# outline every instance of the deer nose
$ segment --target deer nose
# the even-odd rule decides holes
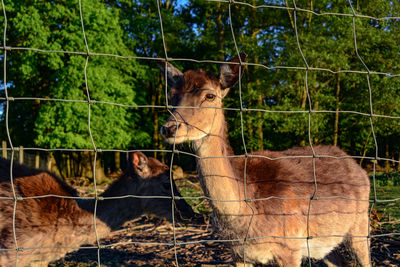
[[[179,125],[175,124],[169,126],[163,125],[160,130],[161,134],[166,138],[170,138],[175,136],[176,131],[179,129]]]

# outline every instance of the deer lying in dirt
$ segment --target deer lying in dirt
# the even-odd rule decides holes
[[[280,152],[262,151],[240,157],[226,157],[234,155],[227,138],[227,127],[222,107],[222,100],[239,79],[239,57],[235,58],[220,67],[220,75],[216,76],[202,70],[190,70],[183,73],[170,64],[159,64],[163,72],[167,68],[168,85],[172,88],[169,94],[169,101],[174,107],[171,116],[161,128],[161,133],[169,144],[190,141],[197,156],[197,164],[201,183],[206,196],[211,197],[218,230],[224,239],[241,239],[232,243],[232,248],[240,260],[237,264],[250,266],[254,263],[273,263],[286,267],[300,266],[303,259],[309,257],[323,260],[331,266],[339,263],[342,259],[334,256],[333,250],[340,244],[345,242],[350,245],[358,260],[362,266],[371,266],[369,252],[369,217],[368,213],[370,184],[367,174],[358,164],[339,148],[331,146],[315,146],[315,183],[313,171],[313,154],[311,148],[295,148]],[[246,56],[241,55],[242,63]]]
[[[96,239],[94,224],[94,200],[88,200],[53,197],[17,200],[15,218],[15,232],[18,248],[23,248],[17,255],[18,266],[25,266],[32,262],[41,265],[61,257],[70,251],[78,249],[80,245],[93,243]],[[164,196],[164,198],[139,198],[131,197],[119,199],[98,200],[96,212],[96,230],[99,238],[105,237],[111,231],[120,227],[125,222],[146,213],[151,213],[160,217],[171,218],[172,203],[171,194],[171,185],[169,175],[169,168],[154,158],[148,158],[139,151],[131,155],[131,160],[127,169],[119,178],[108,187],[101,197],[114,197],[127,195],[150,196]],[[28,197],[48,195],[77,196],[77,191],[54,175],[46,171],[34,169],[13,163],[13,181],[17,197]],[[16,254],[13,230],[13,216],[14,200],[6,199],[0,199],[0,266],[15,266]],[[0,158],[0,197],[13,197],[10,179],[10,161]],[[193,210],[183,199],[175,200],[176,217],[191,218],[194,214]],[[180,197],[177,187],[173,184],[174,195]]]

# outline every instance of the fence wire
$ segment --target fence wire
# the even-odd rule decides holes
[[[400,116],[392,116],[374,113],[372,91],[370,80],[371,75],[387,76],[391,78],[400,77],[400,73],[389,73],[370,70],[358,51],[356,19],[367,19],[379,21],[390,20],[400,20],[400,17],[374,17],[357,13],[350,0],[348,0],[348,5],[351,9],[351,13],[318,12],[297,7],[295,0],[292,1],[293,7],[274,5],[253,5],[245,2],[230,0],[207,0],[211,3],[222,3],[228,5],[229,24],[236,52],[239,57],[239,74],[245,66],[255,66],[271,70],[286,69],[304,71],[305,87],[309,109],[300,111],[286,110],[281,111],[244,107],[242,99],[242,84],[241,75],[239,75],[239,88],[240,108],[221,108],[224,110],[240,112],[241,137],[244,151],[244,155],[227,156],[231,158],[244,158],[243,184],[244,192],[244,200],[229,200],[213,199],[207,196],[191,197],[178,197],[174,195],[172,172],[175,155],[179,153],[189,155],[197,159],[216,158],[220,157],[200,157],[195,154],[179,150],[174,141],[172,149],[137,149],[133,150],[113,149],[97,149],[91,130],[91,106],[98,104],[104,104],[130,108],[152,108],[166,111],[173,115],[172,111],[174,107],[168,102],[167,67],[165,69],[165,105],[132,105],[94,100],[90,96],[90,89],[88,85],[87,68],[92,57],[113,57],[127,60],[131,59],[156,61],[165,63],[179,61],[202,63],[224,64],[224,61],[212,60],[200,60],[192,58],[172,58],[168,56],[160,1],[156,0],[163,48],[165,56],[151,57],[129,56],[92,52],[87,42],[84,21],[85,14],[82,9],[81,0],[79,0],[79,12],[82,30],[86,51],[75,51],[49,50],[31,47],[13,47],[7,45],[7,11],[3,0],[1,0],[4,22],[3,46],[0,47],[3,51],[3,82],[5,97],[0,97],[0,101],[5,101],[5,120],[8,142],[10,147],[5,149],[11,153],[10,180],[12,191],[12,197],[0,197],[0,200],[13,200],[13,213],[12,224],[15,249],[8,249],[0,248],[0,251],[16,251],[16,262],[14,266],[18,266],[18,256],[21,251],[55,247],[19,247],[17,238],[15,217],[18,201],[51,197],[75,199],[90,199],[95,200],[93,219],[94,229],[96,237],[96,245],[75,247],[61,246],[55,246],[59,248],[90,249],[97,249],[97,265],[101,266],[101,250],[115,245],[153,245],[174,246],[175,265],[179,267],[179,259],[177,253],[177,247],[182,245],[210,242],[240,242],[243,247],[243,263],[246,263],[247,245],[248,241],[271,238],[294,239],[306,239],[310,266],[312,266],[309,242],[310,238],[343,237],[338,235],[320,236],[311,236],[309,226],[311,206],[318,191],[315,161],[319,158],[326,158],[343,159],[350,158],[371,160],[373,164],[372,186],[374,198],[370,200],[370,219],[375,203],[383,203],[400,201],[400,197],[393,199],[378,199],[376,191],[376,165],[378,160],[382,160],[400,164],[399,160],[390,159],[378,156],[378,145],[374,128],[373,117],[400,120]],[[114,197],[103,197],[98,195],[95,167],[93,170],[94,197],[77,197],[56,195],[52,194],[32,197],[21,197],[17,195],[13,177],[14,153],[20,149],[13,146],[13,142],[9,128],[9,110],[10,102],[17,101],[37,101],[35,100],[46,101],[87,103],[88,107],[87,121],[89,134],[92,145],[92,149],[76,149],[66,148],[48,149],[37,147],[28,147],[23,150],[42,151],[50,152],[55,151],[67,152],[72,151],[78,152],[89,151],[94,152],[93,166],[96,166],[97,154],[101,152],[134,152],[138,151],[151,152],[165,152],[171,154],[170,167],[171,197],[161,196],[151,196],[129,195]],[[323,113],[336,113],[336,111],[326,110],[313,110],[309,87],[308,74],[314,71],[320,71],[334,74],[343,73],[352,73],[365,76],[367,82],[369,95],[369,113],[360,112],[351,110],[340,110],[339,113],[354,114],[364,116],[369,118],[375,149],[375,156],[343,156],[321,155],[317,154],[313,147],[311,126],[312,114]],[[9,97],[7,82],[7,54],[12,51],[29,51],[46,54],[59,53],[74,55],[85,57],[84,76],[87,100],[32,97]],[[295,34],[298,50],[305,66],[270,66],[242,61],[239,55],[239,47],[236,40],[232,18],[232,9],[234,5],[245,6],[255,9],[280,9],[287,10],[293,17]],[[105,245],[101,244],[96,227],[97,218],[96,213],[99,200],[110,199],[124,199],[127,198],[149,198],[172,199],[171,204],[173,231],[173,242],[119,242]],[[252,211],[251,218],[244,238],[231,239],[227,240],[221,239],[179,242],[176,238],[175,230],[176,224],[174,214],[174,201],[180,199],[204,199],[217,202],[238,202],[243,201]],[[310,66],[303,53],[298,32],[297,15],[300,11],[316,16],[339,16],[352,18],[352,31],[354,43],[354,51],[365,70],[335,70]],[[273,158],[261,155],[253,155],[247,152],[247,147],[245,139],[243,112],[288,113],[307,114],[308,122],[308,139],[312,153],[311,155],[277,157]],[[264,158],[268,160],[275,160],[295,158],[312,158],[314,185],[313,197],[288,197],[266,196],[262,198],[252,198],[248,196],[246,188],[246,178],[248,158]],[[307,225],[307,237],[258,236],[248,236],[255,214],[255,210],[251,203],[271,199],[299,199],[308,200]],[[400,235],[400,233],[389,233],[353,237],[365,239],[370,246],[370,239],[385,236]],[[364,201],[339,195],[327,197],[318,195],[318,199],[343,199],[355,201]],[[196,109],[200,108],[187,106],[181,108]]]

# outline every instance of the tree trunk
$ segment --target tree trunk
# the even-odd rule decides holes
[[[318,126],[313,132],[312,129],[311,130],[311,140],[313,140],[313,145],[318,145],[319,143],[318,132],[319,134],[319,129]],[[319,103],[320,102],[316,101],[314,103],[314,110],[319,110]],[[314,131],[314,139],[312,135]],[[312,114],[311,117],[312,119]]]
[[[152,105],[151,110],[152,115],[153,119],[153,139],[155,147],[158,147],[158,131],[159,133],[158,124],[158,115],[157,111],[154,107],[156,104],[158,95],[158,91],[156,86],[152,83],[150,85],[152,90],[151,99],[151,100],[150,104]],[[155,150],[154,155],[155,159],[157,157],[157,153]],[[158,86],[162,88],[163,87],[161,81]]]
[[[305,86],[300,100],[300,108],[304,110],[306,109],[307,97],[307,92]],[[300,141],[300,146],[304,147],[306,144],[306,140],[304,139]],[[296,83],[296,87],[299,88],[300,86],[300,84],[298,80]]]
[[[295,28],[294,23],[292,12],[289,8],[290,8],[289,3],[288,5],[288,0],[285,0],[285,4],[288,9],[287,10],[290,20],[293,30]]]
[[[248,115],[252,113],[247,113],[246,119],[247,127],[247,138],[252,145],[250,147],[250,151],[253,152],[253,146],[252,141],[254,137],[254,135],[253,122],[251,117],[252,116]],[[252,101],[251,100],[248,103],[250,107],[252,105]]]
[[[258,150],[263,150],[263,114],[261,111],[257,111],[256,115],[257,131],[258,138],[257,147]],[[257,100],[257,104],[258,108],[262,108],[263,95],[261,94],[259,94]],[[261,86],[259,85],[261,84],[259,79],[257,78],[255,82],[256,88],[255,88],[258,93],[259,91]],[[254,57],[254,61],[257,65],[259,63],[259,59],[257,55],[255,55]]]
[[[83,177],[92,178],[93,178],[93,168],[95,171],[96,179],[96,183],[99,184],[103,182],[106,177],[104,171],[104,167],[101,161],[100,155],[98,154],[97,153],[96,163],[94,167],[93,165],[95,152],[91,151],[86,151],[82,152],[82,158],[81,162],[83,169]]]
[[[71,170],[70,155],[68,152],[66,155],[66,177],[71,177]]]
[[[64,178],[59,169],[58,166],[56,159],[53,154],[54,153],[50,153],[48,158],[48,162],[47,167],[48,171],[49,171],[63,178]]]
[[[336,100],[336,110],[335,114],[334,131],[334,138],[333,145],[336,146],[337,146],[338,142],[339,121],[340,99],[339,100],[340,90],[340,73],[338,73],[337,76],[337,81]]]
[[[219,2],[217,3],[217,7],[216,9],[218,13],[216,21],[217,27],[217,31],[216,36],[218,36],[217,43],[217,50],[218,60],[223,61],[224,61],[224,26],[222,20],[222,14],[223,14],[225,10],[221,7],[221,3]]]
[[[389,139],[387,136],[385,139],[385,158],[388,159],[390,158],[390,154]],[[390,161],[389,160],[385,160],[385,167],[384,167],[387,172],[389,172],[391,168],[390,163]]]
[[[160,150],[164,149],[164,144],[162,138],[160,134],[159,125],[159,114],[157,109],[153,108],[152,107],[153,118],[153,122],[154,128],[153,137],[155,148],[160,149]],[[164,87],[162,86],[161,77],[157,87],[154,87],[155,91],[155,94],[154,103],[160,105],[163,101],[161,100],[164,95],[163,91]],[[161,152],[161,161],[165,163],[165,154]],[[157,151],[154,152],[154,156],[156,159],[158,154]]]
[[[120,165],[120,152],[116,151],[118,152],[115,152],[114,156],[115,162],[115,170],[119,170],[121,166]]]
[[[397,167],[397,171],[400,172],[400,152],[398,155],[398,162],[399,160]]]
[[[366,156],[367,149],[369,142],[370,137],[372,133],[372,130],[371,130],[368,135],[366,139],[365,143],[363,147],[363,151],[361,160],[360,161],[360,166],[362,166],[363,161],[365,156]]]
[[[2,141],[2,146],[3,150],[2,154],[3,158],[7,159],[7,149],[6,151],[7,147],[7,143],[6,141]]]
[[[306,87],[304,87],[301,99],[300,108],[302,109],[306,109],[307,97],[307,92]],[[296,83],[296,87],[298,88],[300,87],[300,83],[298,80]]]
[[[258,142],[258,150],[264,150],[263,145],[263,118],[262,114],[263,115],[261,111],[258,111],[257,114],[257,122],[258,128],[257,126]],[[259,94],[258,99],[258,106],[261,107],[262,105],[263,96]],[[256,84],[259,85],[259,80],[258,81],[257,79]]]

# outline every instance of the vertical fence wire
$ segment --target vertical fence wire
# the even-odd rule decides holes
[[[374,113],[373,108],[372,90],[370,82],[370,70],[360,55],[358,49],[357,41],[356,22],[356,12],[350,0],[348,0],[353,15],[352,20],[352,31],[354,43],[354,47],[357,57],[367,71],[366,78],[368,87],[369,101],[370,116],[369,117],[370,125],[375,147],[375,159],[372,161],[373,165],[373,172],[372,176],[373,182],[373,188],[374,198],[370,208],[369,216],[368,231],[368,236],[366,239],[366,244],[370,252],[370,261],[372,266],[372,260],[370,243],[370,233],[371,215],[375,204],[377,199],[376,188],[376,183],[375,179],[376,175],[376,167],[378,156],[378,144],[375,133],[374,129],[373,118]]]
[[[98,150],[94,141],[91,129],[91,109],[92,101],[90,95],[87,76],[87,69],[89,61],[90,53],[86,34],[84,24],[81,0],[79,0],[79,10],[81,25],[82,32],[84,40],[87,56],[86,54],[84,69],[84,77],[88,107],[88,131],[93,149],[94,153],[93,165],[93,184],[95,197],[94,200],[94,207],[93,220],[94,232],[96,237],[97,251],[97,263],[99,267],[101,266],[101,258],[100,254],[101,246],[97,229],[97,224],[96,222],[97,216],[98,194],[97,189],[96,174],[96,170],[97,156]]]
[[[294,27],[297,45],[303,61],[306,66],[305,75],[305,86],[309,108],[308,113],[308,134],[309,144],[313,155],[312,159],[314,186],[314,190],[308,202],[308,206],[306,222],[307,226],[307,235],[306,242],[308,258],[308,265],[312,266],[311,258],[312,256],[310,250],[310,246],[309,241],[312,237],[310,234],[310,217],[312,202],[317,193],[317,180],[315,166],[315,160],[317,156],[313,147],[312,137],[311,132],[311,115],[313,111],[312,103],[310,94],[308,86],[308,79],[309,65],[305,57],[301,48],[297,26],[297,11],[296,13],[297,8],[295,0],[293,0],[293,7],[294,5],[293,15]]]
[[[15,266],[18,266],[18,256],[21,249],[18,245],[16,231],[16,217],[17,203],[19,199],[17,196],[13,179],[14,151],[15,149],[12,142],[9,129],[9,112],[10,100],[13,100],[8,96],[7,79],[7,39],[6,41],[7,35],[7,16],[5,8],[4,0],[2,0],[2,7],[4,19],[3,47],[3,73],[4,87],[6,102],[6,116],[5,114],[6,126],[7,137],[11,148],[11,152],[10,175],[10,181],[14,203],[13,203],[12,226],[12,231],[13,239],[15,246],[15,254],[16,252],[15,261]]]
[[[246,144],[244,130],[243,114],[246,110],[243,105],[242,90],[242,75],[244,64],[242,60],[241,55],[236,39],[234,31],[232,16],[232,4],[234,4],[234,1],[230,1],[228,6],[229,24],[234,45],[235,49],[239,62],[238,82],[239,94],[239,103],[240,111],[239,109],[240,119],[240,124],[241,136],[243,148],[245,155],[244,161],[243,176],[244,200],[245,205],[251,210],[251,215],[243,240],[243,265],[246,266],[246,254],[247,244],[250,234],[251,226],[252,226],[255,214],[255,210],[247,193],[247,173],[248,159],[249,157]]]
[[[176,133],[175,131],[173,146],[171,156],[170,164],[169,173],[171,196],[172,201],[171,202],[171,213],[173,228],[172,227],[173,235],[173,243],[175,263],[177,267],[179,265],[177,250],[176,233],[175,229],[176,227],[174,209],[175,211],[175,198],[173,184],[173,176],[172,172],[173,168],[174,158],[176,151]],[[163,23],[160,4],[161,0],[156,0],[157,4],[157,9],[159,18],[161,35],[162,39],[163,48],[165,55],[165,71],[164,80],[165,84],[166,108],[168,112],[172,115],[172,113],[169,107],[168,99],[167,95],[168,87],[168,74],[167,76],[168,68],[168,57],[166,43],[164,33]],[[175,116],[176,127],[178,128],[178,121]]]
[[[364,113],[352,111],[338,111],[342,113],[350,113],[365,116],[369,118],[372,134],[375,145],[375,157],[365,157],[372,160],[373,166],[372,182],[374,198],[371,202],[368,230],[370,234],[371,215],[375,204],[382,201],[377,198],[376,179],[376,165],[378,160],[384,160],[400,164],[400,162],[392,159],[378,157],[378,144],[375,132],[373,119],[377,117],[381,118],[400,119],[400,116],[390,116],[374,113],[373,106],[373,98],[370,77],[374,75],[385,75],[391,77],[400,77],[400,74],[392,74],[381,72],[371,71],[359,54],[357,43],[356,19],[373,19],[377,20],[400,19],[400,17],[389,17],[379,18],[358,14],[352,4],[351,0],[347,0],[353,14],[329,13],[318,13],[312,10],[308,10],[297,7],[295,0],[293,0],[293,7],[266,5],[255,6],[244,2],[229,0],[209,0],[209,2],[219,2],[228,4],[229,23],[236,52],[239,58],[239,108],[230,109],[239,112],[240,118],[242,145],[245,152],[244,159],[243,184],[244,190],[244,203],[252,211],[243,241],[243,263],[246,264],[247,241],[266,238],[277,238],[265,236],[260,237],[249,236],[255,212],[251,202],[277,198],[273,196],[267,196],[262,199],[251,198],[247,193],[247,167],[249,158],[256,157],[247,152],[244,130],[244,122],[243,113],[255,111],[262,112],[274,112],[269,110],[245,108],[243,104],[242,93],[242,83],[241,76],[242,70],[245,65],[259,66],[270,70],[275,69],[293,69],[305,72],[305,88],[309,107],[307,111],[296,111],[300,114],[307,113],[308,117],[308,138],[312,155],[307,156],[312,160],[314,185],[314,192],[308,200],[307,225],[307,237],[305,238],[309,259],[308,264],[312,266],[309,240],[313,238],[310,233],[310,218],[312,203],[317,195],[316,159],[321,157],[342,158],[324,155],[317,155],[313,146],[311,125],[312,114],[319,113],[329,113],[329,110],[313,110],[310,92],[308,86],[308,76],[310,71],[325,71],[331,73],[354,73],[366,76],[369,96],[369,113]],[[125,150],[112,149],[102,150],[97,148],[91,131],[91,108],[96,103],[102,103],[119,106],[130,106],[113,103],[92,100],[90,96],[87,73],[90,56],[105,56],[129,59],[141,59],[157,61],[162,61],[165,65],[165,106],[143,105],[139,108],[156,108],[168,111],[173,117],[172,107],[168,101],[167,94],[168,90],[167,81],[168,62],[176,60],[221,64],[225,62],[210,60],[198,60],[189,58],[181,59],[173,59],[168,57],[163,25],[161,0],[156,0],[159,19],[162,43],[165,56],[161,58],[126,56],[90,52],[85,31],[81,0],[79,0],[79,11],[82,31],[86,52],[66,51],[56,51],[25,47],[7,47],[7,17],[4,0],[1,0],[4,19],[3,48],[3,71],[4,75],[3,82],[5,97],[0,99],[5,101],[5,121],[8,141],[10,145],[11,155],[10,180],[13,198],[13,211],[12,226],[13,238],[15,246],[16,260],[15,266],[18,266],[18,256],[20,251],[27,248],[19,247],[16,232],[16,216],[17,202],[26,198],[17,196],[13,178],[14,152],[20,148],[13,146],[9,128],[9,111],[10,101],[22,101],[38,99],[45,101],[69,101],[77,103],[88,103],[88,128],[92,149],[76,149],[62,148],[58,149],[26,148],[24,150],[53,151],[87,151],[94,152],[93,168],[94,198],[94,208],[93,223],[97,247],[97,265],[101,266],[101,245],[96,226],[98,200],[107,199],[98,196],[96,184],[96,165],[98,152],[107,151],[127,151]],[[84,75],[87,100],[83,101],[78,100],[46,99],[31,97],[9,97],[7,85],[7,51],[14,50],[34,51],[40,53],[60,53],[80,55],[85,57]],[[242,62],[240,55],[240,50],[235,37],[231,10],[234,5],[248,6],[257,9],[266,8],[285,9],[289,12],[293,12],[295,36],[298,50],[305,66],[278,66],[270,67],[260,64]],[[338,71],[309,66],[301,47],[297,24],[297,12],[306,12],[316,16],[331,15],[352,17],[352,29],[355,53],[366,71],[342,70]],[[175,229],[176,225],[174,214],[175,198],[173,183],[172,170],[175,154],[184,152],[176,149],[176,132],[172,150],[147,150],[151,151],[171,152],[170,172],[171,192],[171,203],[173,242],[163,243],[159,242],[155,244],[170,245],[174,248],[175,265],[179,266],[177,250],[177,245],[184,245],[185,242],[177,242]],[[378,236],[369,234],[365,238],[370,249],[371,238]],[[235,240],[210,240],[216,242],[229,242]],[[141,196],[130,195],[112,198],[137,197]],[[214,200],[202,196],[197,199],[204,199]],[[179,124],[179,119],[175,117],[175,123]],[[346,199],[345,195],[336,197]],[[318,196],[318,199],[324,199],[324,196]],[[148,196],[151,198],[164,196]],[[139,244],[132,240],[131,244]],[[196,157],[193,153],[186,153]],[[393,199],[392,201],[399,201],[400,199]],[[289,239],[294,237],[280,237]],[[349,158],[361,158],[355,156]],[[277,160],[266,157],[269,160]],[[31,248],[36,249],[41,247]]]

